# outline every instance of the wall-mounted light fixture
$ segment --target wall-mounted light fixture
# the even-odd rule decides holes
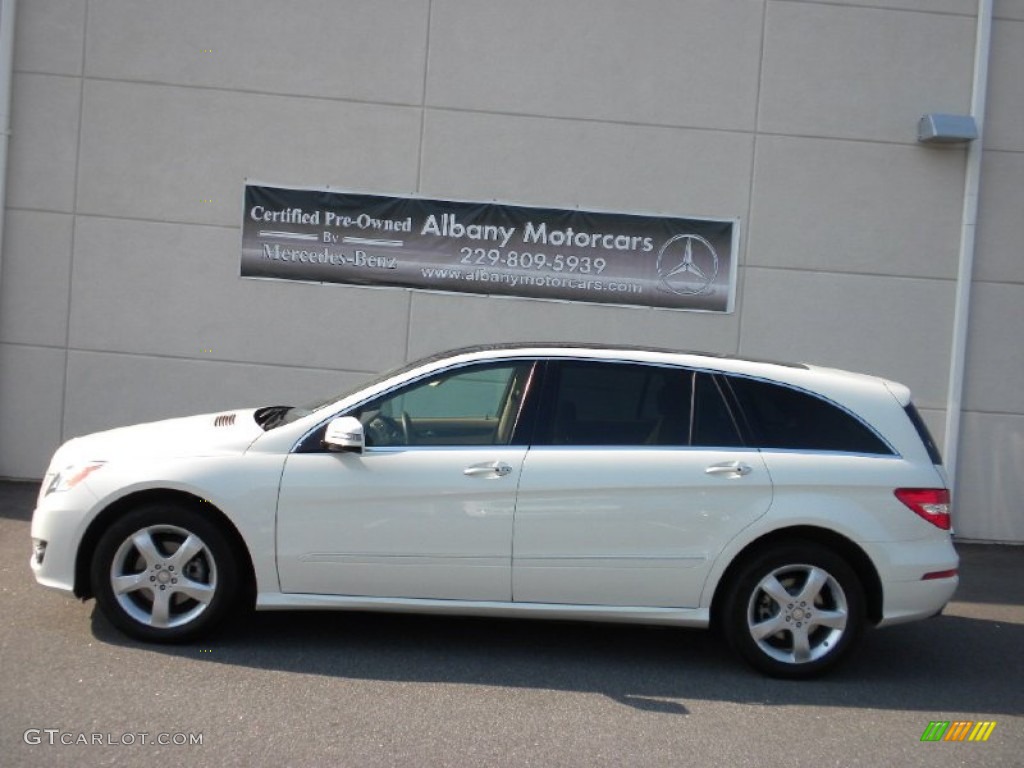
[[[969,142],[978,138],[978,128],[974,118],[969,115],[959,115],[931,113],[921,117],[918,124],[918,142],[923,143],[952,144]]]

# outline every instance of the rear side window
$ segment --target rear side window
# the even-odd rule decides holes
[[[549,365],[545,396],[545,413],[541,414],[536,444],[544,445],[601,446],[711,446],[730,447],[742,445],[736,425],[712,376],[689,370],[649,365],[590,361],[552,361]]]
[[[807,450],[869,454],[892,455],[892,450],[870,429],[854,416],[832,403],[809,393],[773,383],[739,377],[729,377],[730,385],[746,418],[756,444],[761,448]]]
[[[911,403],[906,406],[905,410],[924,445],[933,464],[938,465],[942,465],[942,458],[940,452],[936,443],[928,428],[913,403]]]

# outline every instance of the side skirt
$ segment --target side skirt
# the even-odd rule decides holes
[[[705,608],[694,609],[653,607],[576,605],[536,603],[486,602],[428,599],[419,599],[303,594],[286,594],[275,592],[264,592],[257,595],[256,610],[342,610],[517,618],[529,618],[665,625],[704,628],[709,625],[709,611]]]

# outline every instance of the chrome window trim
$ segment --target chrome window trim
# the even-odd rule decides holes
[[[650,452],[657,451],[698,452],[719,452],[758,453],[761,449],[751,446],[732,447],[726,446],[711,446],[653,445],[609,444],[563,445],[529,445],[529,451],[571,450],[576,451],[605,451],[609,450]]]

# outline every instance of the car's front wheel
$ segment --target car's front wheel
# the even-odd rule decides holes
[[[768,675],[786,678],[804,678],[821,674],[839,662],[857,641],[864,627],[864,597],[860,582],[846,561],[830,550],[810,543],[795,543],[768,548],[744,564],[733,580],[724,605],[723,626],[731,646],[755,668]]]
[[[115,521],[100,538],[92,563],[91,574],[93,592],[102,611],[114,625],[130,636],[147,641],[178,642],[194,639],[209,630],[224,617],[238,591],[238,567],[231,546],[217,525],[195,509],[180,505],[156,503],[134,509]]]

